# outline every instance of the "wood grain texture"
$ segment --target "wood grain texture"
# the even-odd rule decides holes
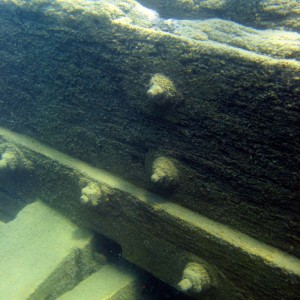
[[[0,131],[1,143],[12,143],[21,149],[26,158],[32,162],[34,169],[29,170],[22,175],[0,173],[1,187],[20,192],[28,199],[37,197],[41,198],[80,225],[91,229],[112,239],[120,244],[124,257],[167,283],[176,287],[181,278],[183,270],[187,263],[194,262],[202,264],[208,271],[213,286],[203,294],[191,294],[196,299],[243,299],[281,299],[285,297],[296,300],[299,296],[300,272],[300,263],[299,259],[263,243],[229,227],[169,201],[134,185],[103,170],[98,169],[39,143],[29,138],[1,129]],[[83,181],[90,182],[96,182],[101,187],[105,186],[110,189],[109,198],[95,206],[83,205],[80,199]]]
[[[300,256],[299,243],[299,178],[300,161],[299,150],[299,95],[300,64],[298,60],[273,57],[271,53],[261,54],[213,41],[201,41],[178,36],[161,31],[118,22],[108,18],[100,7],[96,17],[89,11],[70,5],[52,14],[38,7],[14,6],[11,1],[4,1],[1,5],[0,23],[1,51],[0,97],[1,111],[0,121],[1,125],[32,136],[66,153],[116,174],[138,185],[161,195],[172,201],[295,255]],[[150,80],[155,73],[162,73],[172,79],[183,100],[180,104],[168,107],[157,107],[147,95]],[[176,160],[180,176],[180,185],[171,192],[160,189],[151,182],[152,162],[158,154]]]

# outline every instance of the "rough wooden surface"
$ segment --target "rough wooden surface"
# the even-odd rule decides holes
[[[204,216],[182,207],[156,195],[131,184],[103,170],[97,169],[55,150],[40,144],[29,138],[1,129],[1,142],[15,144],[32,164],[34,168],[19,175],[0,172],[1,186],[9,190],[22,190],[22,194],[27,198],[40,197],[78,223],[107,236],[120,244],[124,257],[171,285],[176,286],[181,279],[182,273],[186,264],[190,262],[196,262],[204,265],[211,279],[211,288],[204,293],[191,295],[197,299],[299,299],[300,269],[300,263],[299,259],[252,238],[227,226],[209,219]],[[88,205],[80,200],[83,188],[90,181],[98,184],[102,191],[106,190],[106,197],[101,197],[97,205]],[[30,178],[25,184],[23,177]],[[23,183],[18,186],[16,182]]]
[[[50,145],[85,161],[119,175],[139,185],[167,197],[169,201],[176,202],[220,222],[225,223],[260,240],[299,256],[299,170],[300,166],[299,147],[299,130],[300,62],[287,55],[279,58],[273,50],[260,53],[218,41],[197,39],[168,33],[148,26],[139,26],[118,16],[120,11],[103,6],[107,1],[93,2],[93,10],[81,5],[79,1],[52,2],[54,9],[50,11],[39,1],[24,2],[7,0],[1,2],[0,11],[1,62],[0,87],[1,125],[31,135]],[[151,182],[152,163],[160,155],[173,158],[179,171],[179,185],[172,191],[162,189]],[[162,107],[147,94],[152,76],[160,73],[171,79],[180,95],[180,101]]]
[[[127,270],[123,270],[119,268],[109,264],[108,264],[97,272],[91,275],[72,290],[59,297],[58,300],[80,300],[84,299],[97,300],[101,299],[110,300],[137,300],[141,299],[140,290],[140,284],[137,276]]]
[[[191,1],[187,0],[167,0],[163,1],[157,0],[141,0],[140,2],[151,8],[155,9],[165,18],[193,19],[202,18],[222,18],[228,20],[232,20],[238,23],[259,28],[283,28],[290,30],[300,31],[300,4],[298,0],[250,0],[246,1],[242,0],[195,0]]]
[[[46,204],[39,201],[29,205],[20,212],[15,220],[6,224],[1,227],[0,252],[2,258],[0,264],[0,299],[55,299],[60,295],[71,289],[87,276],[96,271],[106,262],[105,256],[98,255],[93,254],[91,244],[93,235],[89,232],[80,228]]]

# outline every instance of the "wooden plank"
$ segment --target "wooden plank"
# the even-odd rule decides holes
[[[95,300],[137,300],[141,299],[140,290],[140,284],[137,276],[130,272],[109,264],[107,264],[97,272],[96,272],[83,281],[77,286],[72,290],[59,297],[58,300],[80,300],[84,299]]]
[[[75,221],[111,238],[121,245],[124,257],[145,269],[171,285],[176,286],[181,279],[182,273],[186,265],[190,262],[196,262],[205,266],[211,279],[212,288],[207,291],[205,295],[217,299],[243,299],[247,298],[260,299],[267,297],[274,299],[281,299],[285,297],[292,299],[299,297],[300,269],[300,260],[275,248],[265,244],[229,227],[176,204],[169,202],[165,199],[112,175],[105,171],[90,166],[82,162],[41,144],[30,138],[16,134],[4,129],[0,130],[2,142],[14,143],[33,164],[35,175],[27,186],[23,186],[23,192],[29,196],[40,195],[49,203],[66,214]],[[97,184],[103,193],[96,205],[83,204],[80,199],[84,187],[90,182]],[[193,297],[202,299],[203,294],[194,293]]]
[[[80,228],[55,210],[44,203],[38,201],[27,206],[19,213],[16,219],[0,227],[0,253],[1,257],[0,266],[0,299],[56,299],[58,296],[77,285],[80,280],[97,270],[105,263],[105,259],[99,255],[98,262],[93,255],[90,248],[93,235],[91,233]]]
[[[299,77],[300,71],[298,34],[289,32],[268,32],[226,23],[205,24],[199,29],[178,23],[180,33],[166,31],[168,21],[160,28],[155,15],[146,10],[138,11],[136,2],[100,1],[53,1],[45,7],[38,1],[6,1],[0,3],[1,73],[0,77],[1,105],[0,121],[2,125],[32,136],[58,149],[111,172],[182,205],[299,257],[299,196],[300,165],[299,150]],[[178,186],[169,191],[151,181],[154,160],[161,156],[171,158],[178,170]],[[147,92],[154,74],[162,74],[173,83],[180,97],[164,107]]]

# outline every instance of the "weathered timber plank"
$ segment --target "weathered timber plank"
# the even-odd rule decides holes
[[[299,256],[299,184],[300,180],[299,91],[300,65],[298,60],[289,58],[297,57],[297,35],[293,34],[288,38],[288,32],[273,32],[273,38],[264,40],[265,49],[252,52],[261,33],[252,31],[251,40],[256,41],[247,47],[245,38],[251,29],[234,26],[232,35],[223,43],[224,35],[215,36],[217,31],[214,24],[203,40],[168,33],[134,19],[127,23],[121,17],[127,16],[120,5],[107,5],[109,1],[54,1],[43,6],[41,1],[5,1],[0,4],[1,67],[0,84],[1,125],[28,134],[69,154],[128,179],[136,184],[151,190],[219,222],[225,223],[262,241]],[[162,73],[172,79],[183,100],[174,107],[157,107],[147,93],[151,79],[157,73]],[[179,184],[176,190],[169,193],[154,185],[150,178],[155,157],[161,155],[175,159],[179,172]],[[241,37],[236,45],[230,39],[235,40],[236,33]],[[278,52],[279,47],[285,47],[283,53]]]
[[[84,299],[95,300],[103,299],[108,300],[137,300],[141,299],[140,290],[140,286],[141,284],[135,274],[109,264],[108,264],[96,272],[83,281],[77,286],[72,290],[59,297],[58,300],[80,300]]]
[[[225,0],[221,1],[201,0],[188,1],[176,0],[167,0],[163,1],[157,0],[141,0],[140,2],[151,8],[156,9],[163,16],[169,18],[185,18],[189,19],[214,18],[218,17],[237,22],[241,24],[248,25],[260,28],[280,28],[285,27],[286,29],[300,31],[300,4],[298,0],[291,0],[287,1],[283,0],[258,0],[254,1],[234,0]]]
[[[212,279],[213,288],[206,293],[208,300],[213,294],[214,299],[243,299],[247,298],[260,299],[280,299],[284,297],[295,299],[299,297],[300,271],[300,260],[273,247],[267,245],[227,226],[209,219],[204,216],[175,204],[112,175],[103,170],[97,169],[64,154],[40,144],[32,139],[1,129],[1,142],[12,143],[22,150],[26,159],[30,160],[35,171],[27,171],[33,173],[31,179],[23,188],[23,194],[29,197],[40,195],[50,204],[63,212],[75,221],[111,238],[120,244],[125,258],[147,270],[171,285],[176,286],[181,277],[184,266],[191,261],[196,261],[205,265]],[[95,182],[106,194],[96,205],[90,206],[81,202],[83,187],[89,182]],[[1,184],[8,188],[16,188],[14,182],[9,180],[8,174],[1,172],[1,178],[5,176],[6,180],[1,180]],[[203,295],[193,294],[197,298],[202,299]]]
[[[91,244],[93,236],[92,233],[80,228],[65,217],[44,203],[38,201],[25,207],[18,215],[16,219],[0,227],[0,252],[1,256],[0,269],[0,299],[16,299],[20,300],[35,299],[55,299],[60,295],[71,289],[87,276],[99,269],[106,261],[104,256],[93,254]]]

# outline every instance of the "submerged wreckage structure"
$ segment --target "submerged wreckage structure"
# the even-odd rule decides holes
[[[9,300],[36,299],[143,299],[141,278],[137,275],[143,270],[172,287],[193,299],[300,299],[300,291],[300,12],[300,1],[178,0],[112,1],[64,0],[2,0],[0,4],[0,192],[0,256],[0,298]],[[111,262],[101,242],[118,244],[122,258],[140,268],[136,273]]]

